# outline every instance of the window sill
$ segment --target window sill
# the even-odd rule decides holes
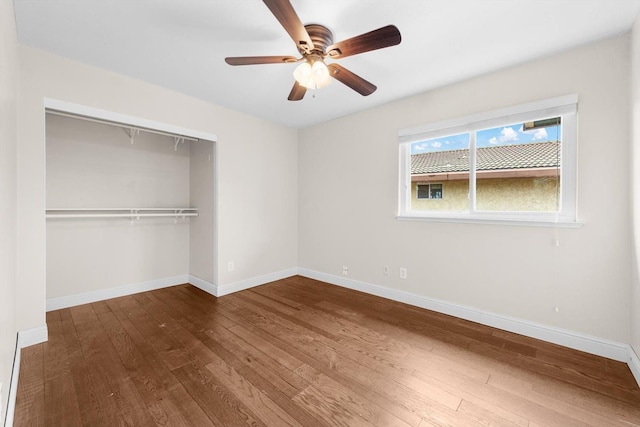
[[[428,222],[451,223],[478,224],[500,225],[513,226],[536,227],[563,228],[571,228],[575,229],[583,227],[584,223],[576,221],[569,221],[563,220],[555,221],[540,219],[526,219],[479,217],[464,216],[464,217],[427,216],[415,215],[398,215],[395,219],[403,221],[423,221]]]

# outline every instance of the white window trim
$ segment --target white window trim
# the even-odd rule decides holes
[[[475,223],[563,227],[576,228],[583,225],[577,221],[577,160],[577,126],[578,96],[574,94],[538,101],[405,129],[399,130],[399,201],[397,219],[404,220],[414,220]],[[555,116],[562,116],[562,163],[560,212],[491,212],[474,210],[474,200],[469,201],[470,210],[461,212],[447,211],[411,211],[411,158],[410,147],[411,143],[462,133],[470,133],[470,176],[470,198],[475,197],[475,131],[517,123],[537,120]]]

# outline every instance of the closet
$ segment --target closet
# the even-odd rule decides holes
[[[126,124],[79,117],[55,111],[46,111],[46,277],[48,310],[129,292],[187,282],[192,277],[214,284],[214,254],[215,250],[214,219],[214,142]]]

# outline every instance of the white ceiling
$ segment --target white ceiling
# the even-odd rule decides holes
[[[342,59],[340,64],[378,86],[378,91],[365,98],[338,82],[317,91],[308,91],[304,99],[298,102],[286,101],[294,81],[292,75],[295,64],[277,64],[231,67],[224,62],[225,56],[298,55],[294,43],[261,0],[14,0],[19,42],[143,80],[199,98],[294,128],[301,128],[366,109],[477,75],[628,31],[640,10],[639,0],[290,0],[302,22],[323,24],[334,32],[335,42],[390,24],[397,25],[402,35],[402,43],[397,46]]]

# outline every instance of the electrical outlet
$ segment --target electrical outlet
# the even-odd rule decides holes
[[[390,272],[390,267],[388,266],[384,266],[383,269],[383,275],[388,276],[389,276]]]
[[[347,276],[349,272],[348,267],[349,266],[343,265],[342,270],[342,274],[346,276]]]
[[[407,268],[400,268],[399,271],[399,277],[402,279],[407,279]]]
[[[234,263],[233,261],[229,261],[228,264],[228,271],[230,272],[234,271]]]

